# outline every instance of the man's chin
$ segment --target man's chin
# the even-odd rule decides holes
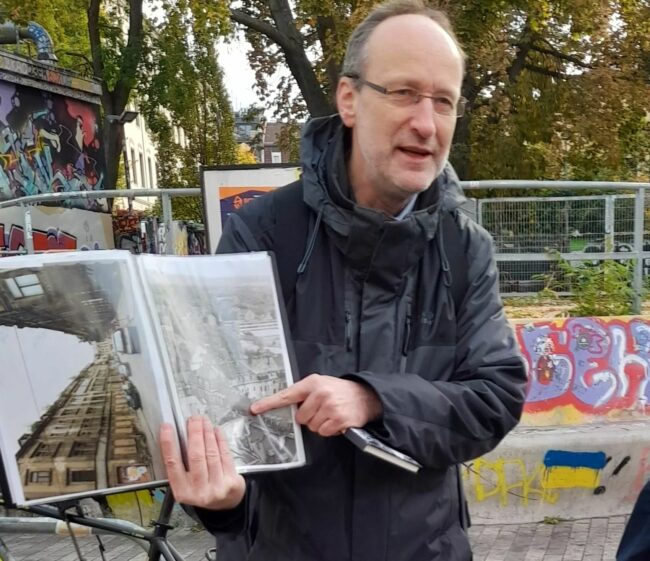
[[[406,192],[413,194],[417,194],[422,192],[428,189],[435,179],[437,175],[432,174],[424,176],[409,178],[404,180],[400,183],[402,189]]]

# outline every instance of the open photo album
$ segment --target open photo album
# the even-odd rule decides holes
[[[184,451],[186,418],[203,414],[223,429],[240,473],[301,467],[306,462],[302,436],[290,407],[255,416],[249,414],[250,403],[293,384],[292,356],[285,335],[272,255],[263,253],[186,257],[129,254],[125,251],[92,251],[20,256],[0,259],[0,450],[3,474],[3,496],[7,504],[23,506],[162,485],[166,477],[158,443],[158,431],[162,421],[175,424]]]

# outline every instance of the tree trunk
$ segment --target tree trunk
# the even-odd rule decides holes
[[[106,164],[106,174],[104,188],[108,190],[115,189],[117,183],[119,170],[119,162],[122,154],[124,143],[124,131],[122,126],[116,123],[105,123],[103,137],[105,150]],[[129,162],[129,166],[125,165],[124,172],[128,173],[127,167],[135,166],[135,162]],[[125,182],[128,186],[129,181]]]
[[[104,77],[103,55],[99,21],[101,0],[90,0],[87,11],[88,17],[88,28],[93,66],[94,76],[102,82],[102,89],[101,100],[104,120],[103,125],[104,152],[106,161],[106,174],[104,186],[105,190],[112,190],[116,188],[119,163],[124,144],[124,135],[123,124],[114,122],[108,123],[107,115],[120,116],[125,109],[132,89],[137,80],[137,71],[142,55],[143,33],[143,17],[142,8],[143,0],[129,0],[129,25],[127,43],[122,52],[122,62],[119,72],[119,76],[113,90],[109,89]]]
[[[236,22],[252,30],[263,34],[274,42],[281,48],[290,71],[296,81],[311,116],[315,117],[327,115],[334,112],[334,106],[322,89],[304,48],[302,38],[296,27],[288,0],[269,0],[268,5],[276,27],[238,10],[231,10],[231,19]]]

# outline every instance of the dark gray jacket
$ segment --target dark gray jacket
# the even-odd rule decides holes
[[[383,418],[365,427],[388,444],[415,457],[425,467],[416,476],[358,452],[344,437],[324,438],[305,430],[309,464],[304,468],[255,476],[259,494],[255,506],[257,529],[248,559],[263,561],[468,561],[472,555],[461,521],[462,504],[457,464],[489,452],[517,423],[523,407],[526,381],[525,367],[500,302],[491,238],[482,228],[455,210],[463,200],[456,176],[449,166],[426,192],[420,195],[414,213],[399,222],[379,212],[356,206],[351,200],[345,167],[347,133],[337,117],[312,120],[304,136],[302,149],[304,164],[302,180],[290,189],[303,189],[304,202],[312,211],[303,270],[287,303],[290,329],[301,377],[314,372],[360,381],[372,387],[383,401]],[[276,193],[253,201],[228,221],[220,243],[220,252],[267,250],[283,251],[273,243],[279,221],[293,220],[276,207]],[[453,212],[467,259],[468,289],[457,311],[452,297],[449,260],[460,256],[447,256],[439,218],[444,212]],[[213,533],[240,531],[247,517],[244,504],[236,510],[218,513],[201,512],[202,521]]]

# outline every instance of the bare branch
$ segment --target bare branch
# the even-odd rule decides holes
[[[232,20],[248,28],[258,32],[264,35],[283,48],[290,48],[290,44],[288,38],[283,35],[273,26],[265,22],[251,16],[239,10],[231,9],[230,12],[230,16]]]
[[[552,48],[546,48],[535,45],[531,45],[530,48],[535,51],[544,54],[552,56],[558,59],[567,61],[572,63],[583,68],[593,68],[592,65],[585,63],[581,60],[576,57],[561,52],[556,49]]]
[[[553,71],[545,68],[530,64],[524,64],[525,69],[538,74],[565,80],[571,77],[563,73],[557,71]]]

